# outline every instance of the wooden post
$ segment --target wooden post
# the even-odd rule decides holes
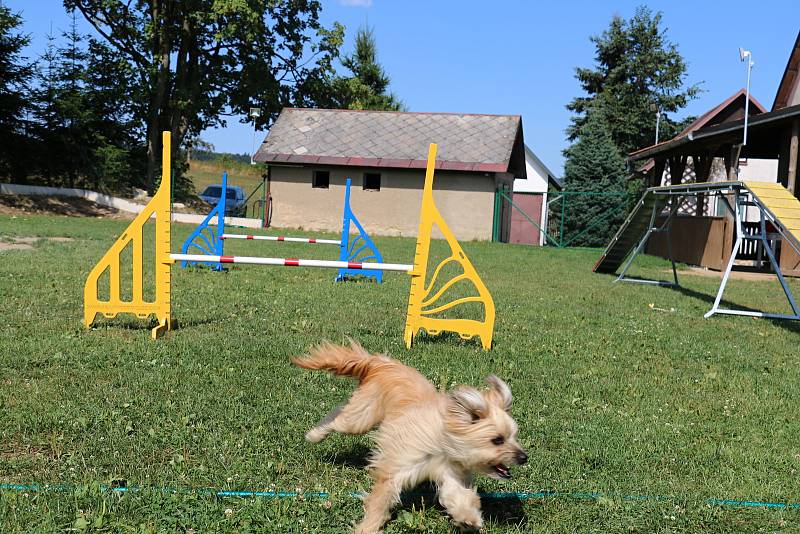
[[[651,179],[650,187],[657,187],[662,185],[663,174],[665,169],[666,163],[666,158],[657,158],[654,165],[653,172]]]
[[[798,167],[798,142],[800,135],[800,120],[796,119],[792,122],[789,156],[788,175],[787,188],[793,195],[797,196],[797,191],[796,186]]]
[[[725,163],[727,175],[729,181],[738,181],[738,175],[739,159],[742,146],[741,144],[731,144],[729,152],[725,152]]]
[[[713,150],[708,153],[692,156],[695,174],[695,182],[697,183],[709,181],[711,168],[714,158],[714,151]],[[701,193],[697,195],[697,204],[696,215],[700,216],[704,216],[706,211],[706,198],[705,194]]]
[[[680,185],[683,181],[683,176],[686,168],[687,156],[683,155],[683,156],[678,155],[669,158],[670,177],[670,185]]]

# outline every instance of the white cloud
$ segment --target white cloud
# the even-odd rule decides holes
[[[340,4],[350,7],[371,7],[372,3],[372,0],[339,0]]]

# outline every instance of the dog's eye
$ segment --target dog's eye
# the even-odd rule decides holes
[[[497,436],[491,440],[492,443],[497,446],[502,445],[505,443],[505,440],[503,436]]]

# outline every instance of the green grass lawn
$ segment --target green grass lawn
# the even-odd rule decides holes
[[[505,484],[480,477],[475,481],[482,492],[599,492],[599,500],[564,497],[485,499],[486,532],[797,531],[800,510],[713,506],[708,498],[800,503],[800,377],[798,324],[738,317],[704,319],[718,280],[684,275],[682,290],[612,283],[613,277],[591,273],[597,250],[563,250],[472,242],[462,243],[498,304],[494,349],[488,353],[454,336],[422,340],[410,351],[401,345],[409,278],[387,273],[385,284],[333,282],[335,271],[238,266],[226,273],[173,269],[173,313],[182,326],[157,343],[150,340],[147,322],[120,317],[87,331],[82,328],[82,289],[87,272],[126,226],[120,221],[37,216],[0,218],[0,240],[12,236],[69,236],[72,242],[39,241],[34,250],[0,252],[0,483],[63,484],[65,491],[0,491],[0,531],[5,532],[64,531],[129,532],[346,532],[361,515],[360,502],[349,494],[370,489],[364,463],[370,438],[334,436],[317,446],[304,443],[303,433],[351,392],[353,383],[292,368],[288,360],[322,339],[342,341],[350,335],[372,351],[386,351],[423,372],[438,386],[477,385],[491,372],[507,380],[515,396],[513,412],[531,459]],[[430,497],[409,496],[385,532],[447,532],[451,523]],[[733,281],[729,285],[727,304],[785,311],[787,306],[776,282]],[[235,254],[336,258],[336,247],[230,241],[225,252]],[[164,488],[329,492],[322,498],[228,498],[201,493],[160,491]],[[386,261],[411,262],[414,246],[412,239],[377,238]],[[631,274],[668,279],[667,262],[644,257]],[[108,493],[99,487],[108,484],[144,487],[138,492]],[[173,251],[192,228],[174,226]],[[622,496],[662,496],[658,499],[628,500]]]

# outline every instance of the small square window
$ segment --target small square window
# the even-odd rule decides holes
[[[366,190],[376,191],[380,191],[381,185],[381,173],[364,173],[363,182],[363,189]]]
[[[329,188],[330,172],[328,171],[314,171],[312,178],[312,188]]]

